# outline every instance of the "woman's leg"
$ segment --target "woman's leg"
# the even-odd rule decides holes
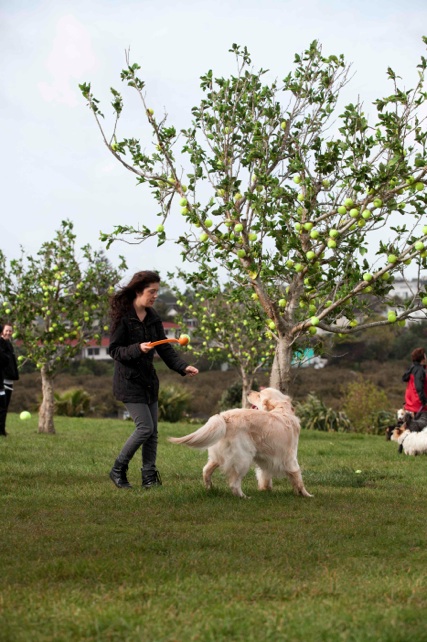
[[[154,404],[157,409],[157,404],[130,403],[126,403],[125,406],[135,424],[135,429],[125,443],[117,459],[123,464],[127,465],[135,454],[139,447],[144,445],[143,456],[144,458],[145,443],[153,441],[153,433],[156,432],[155,447],[153,442],[152,449],[155,448],[154,457],[154,464],[157,450],[157,419],[155,424],[151,408]]]
[[[151,417],[153,428],[151,434],[144,443],[142,447],[142,473],[156,473],[156,464],[158,440],[158,403],[156,402],[148,406]]]

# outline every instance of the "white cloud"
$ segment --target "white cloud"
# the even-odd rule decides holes
[[[93,51],[89,31],[72,15],[62,16],[58,21],[52,48],[46,63],[46,68],[50,75],[50,80],[39,82],[38,87],[43,99],[47,102],[53,102],[73,107],[82,105],[77,90],[77,85],[84,73],[95,71],[99,64]]]

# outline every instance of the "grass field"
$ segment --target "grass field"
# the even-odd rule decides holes
[[[0,440],[1,492],[1,567],[0,636],[1,642],[121,641],[130,642],[299,641],[422,642],[427,640],[427,557],[426,534],[427,496],[426,481],[427,457],[412,458],[397,454],[397,445],[379,437],[346,434],[302,433],[299,453],[305,484],[314,499],[295,498],[286,479],[277,481],[272,493],[258,493],[253,472],[244,480],[243,489],[252,499],[242,501],[232,496],[219,472],[214,475],[215,489],[208,494],[201,485],[201,470],[207,454],[166,443],[166,435],[182,435],[190,429],[182,424],[162,424],[158,464],[165,485],[148,492],[140,489],[140,453],[132,460],[129,477],[135,488],[131,491],[116,489],[107,476],[118,449],[133,426],[129,423],[111,420],[56,418],[56,436],[37,435],[37,417],[22,423],[16,414],[8,416],[8,438]]]

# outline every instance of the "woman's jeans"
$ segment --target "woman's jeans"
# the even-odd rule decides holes
[[[135,429],[124,445],[117,459],[122,465],[127,465],[130,461],[140,446],[142,446],[142,471],[147,472],[156,471],[156,463],[158,436],[157,426],[158,420],[158,402],[150,404],[138,403],[126,403],[125,406],[129,413],[135,424]]]

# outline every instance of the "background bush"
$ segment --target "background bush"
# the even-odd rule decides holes
[[[307,396],[305,401],[301,402],[296,405],[295,411],[301,422],[302,429],[313,430],[342,432],[351,430],[351,423],[345,412],[337,411],[328,407],[312,393]]]
[[[189,393],[180,387],[174,386],[163,386],[165,387],[160,387],[158,404],[159,410],[159,421],[171,422],[172,423],[180,421],[188,411],[190,397]]]
[[[61,392],[54,392],[55,406],[54,415],[72,417],[85,417],[91,413],[91,397],[83,388],[74,388]]]
[[[343,409],[348,416],[351,422],[353,430],[360,433],[377,434],[381,431],[381,418],[385,418],[384,411],[388,409],[390,405],[385,391],[381,389],[368,379],[358,378],[357,380],[347,385],[345,389],[345,397],[343,405]]]

